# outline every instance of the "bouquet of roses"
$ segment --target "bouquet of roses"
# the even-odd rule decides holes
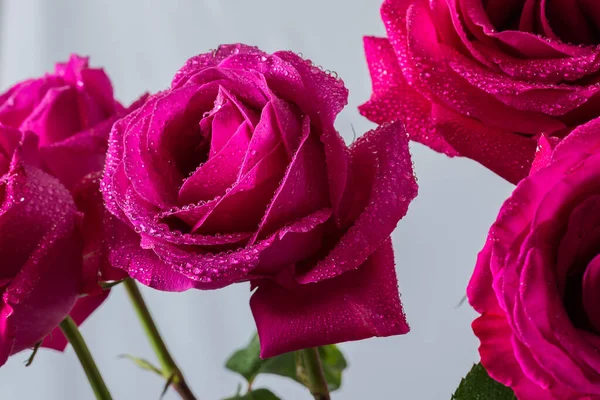
[[[600,5],[581,0],[577,7],[556,1],[458,0],[385,0],[381,10],[388,38],[365,37],[364,47],[373,82],[373,97],[360,108],[362,114],[379,125],[347,146],[333,124],[347,102],[348,93],[343,80],[291,51],[270,53],[242,44],[231,44],[190,58],[175,74],[169,87],[124,106],[114,99],[112,83],[103,70],[89,67],[87,58],[75,55],[42,77],[17,83],[0,97],[0,367],[12,355],[30,349],[29,364],[40,346],[63,351],[69,342],[77,353],[97,400],[112,397],[78,329],[118,284],[124,287],[161,365],[130,357],[139,366],[157,374],[184,399],[197,399],[162,339],[136,282],[160,291],[213,290],[245,282],[253,292],[249,305],[258,329],[248,346],[235,352],[225,365],[248,382],[232,399],[278,399],[269,389],[252,387],[257,374],[285,375],[306,387],[316,400],[326,400],[340,385],[346,362],[336,343],[409,333],[398,291],[391,234],[418,193],[408,146],[411,139],[448,155],[470,157],[516,185],[489,232],[467,290],[468,301],[480,315],[472,324],[480,343],[481,360],[461,382],[452,399],[600,399],[600,72]]]

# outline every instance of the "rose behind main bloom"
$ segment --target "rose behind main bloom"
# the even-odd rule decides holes
[[[63,350],[67,342],[57,326],[69,313],[76,323],[82,323],[106,298],[108,291],[102,291],[98,284],[100,271],[105,279],[115,279],[123,275],[121,271],[110,269],[102,245],[103,204],[99,189],[99,174],[102,170],[111,126],[117,118],[129,112],[114,99],[112,85],[103,70],[88,67],[88,58],[72,55],[67,63],[58,63],[54,72],[18,83],[0,95],[0,257],[0,364],[5,362],[7,356],[34,345],[44,338],[42,346]]]
[[[569,1],[461,0],[385,0],[381,12],[389,38],[365,37],[365,50],[373,82],[372,98],[361,107],[361,112],[374,122],[402,121],[412,139],[451,156],[458,155],[472,158],[514,184],[527,175],[532,162],[538,137],[542,133],[561,139],[574,128],[600,115],[600,2],[587,0]]]
[[[491,228],[485,246],[479,255],[475,271],[468,288],[469,302],[481,315],[472,325],[481,342],[480,351],[482,363],[493,378],[513,388],[519,399],[600,399],[600,185],[600,119],[596,119],[576,129],[552,150],[557,140],[543,136],[530,175],[521,181],[501,209],[497,220]]]
[[[256,48],[239,44],[222,46],[218,50],[191,58],[175,76],[170,88],[149,98],[144,106],[116,123],[111,133],[105,173],[101,187],[108,210],[116,217],[109,221],[111,262],[144,284],[161,290],[214,289],[249,280],[255,290],[250,303],[258,327],[263,357],[298,349],[349,340],[406,333],[408,329],[399,298],[390,235],[417,192],[406,135],[398,124],[389,124],[366,134],[348,149],[334,127],[334,119],[348,101],[344,83],[290,52],[265,53]]]

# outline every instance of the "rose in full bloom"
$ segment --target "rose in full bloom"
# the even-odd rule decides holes
[[[406,333],[408,329],[399,298],[390,235],[417,192],[405,135],[397,135],[398,127],[386,125],[361,137],[349,149],[334,128],[334,120],[347,101],[347,91],[343,83],[291,52],[266,53],[241,44],[222,46],[213,52],[193,57],[177,72],[170,88],[153,96],[140,109],[113,125],[102,188],[108,210],[115,216],[110,227],[111,262],[142,283],[161,290],[213,289],[248,280],[256,290],[250,300],[261,342],[262,356],[268,357],[292,350],[342,341]]]
[[[117,279],[123,276],[110,268],[102,248],[102,238],[101,231],[103,203],[99,190],[99,175],[103,168],[109,133],[114,121],[128,112],[121,104],[114,99],[112,85],[108,77],[102,69],[90,68],[86,57],[72,55],[67,63],[57,63],[54,73],[17,83],[0,96],[0,125],[6,134],[15,136],[17,131],[37,137],[35,167],[58,179],[64,190],[71,191],[71,202],[78,210],[78,220],[74,235],[79,235],[84,246],[80,256],[83,260],[83,278],[75,276],[64,277],[81,282],[79,293],[87,295],[80,298],[70,314],[77,324],[83,322],[106,298],[108,291],[102,291],[98,285],[99,270],[104,274],[103,279]],[[58,328],[44,338],[43,346],[61,350],[66,346],[66,340]],[[31,226],[24,224],[16,235],[26,237]],[[15,264],[9,275],[13,278],[13,274],[20,265]],[[6,160],[11,161],[12,153],[7,151]],[[60,267],[75,269],[74,265]],[[30,205],[35,209],[44,205]],[[33,246],[36,239],[28,243]]]
[[[491,228],[486,245],[479,255],[475,271],[468,288],[469,302],[481,315],[473,324],[474,331],[481,341],[480,352],[482,363],[492,377],[514,389],[519,399],[600,399],[600,136],[600,119],[596,119],[576,129],[552,150],[556,140],[542,136],[539,150],[530,175],[522,180],[501,209],[497,220]]]
[[[0,365],[4,364],[10,355],[31,347],[46,337],[69,313],[77,300],[83,280],[82,253],[82,243],[77,227],[79,216],[71,194],[59,181],[41,170],[37,150],[37,137],[31,132],[22,133],[15,129],[0,125],[0,261],[0,361]]]
[[[411,138],[443,153],[469,157],[514,183],[527,176],[534,156],[537,140],[542,132],[550,137],[562,138],[576,127],[600,115],[599,73],[600,67],[600,3],[591,1],[436,0],[385,0],[381,12],[389,38],[366,37],[365,42],[366,54],[373,81],[373,93],[370,101],[361,107],[361,113],[378,123],[401,119]]]

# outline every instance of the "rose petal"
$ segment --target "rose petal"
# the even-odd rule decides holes
[[[396,120],[402,120],[411,139],[423,144],[439,152],[452,156],[458,155],[455,151],[434,128],[431,119],[431,103],[408,85],[398,65],[397,57],[387,39],[371,37],[364,37],[364,44],[367,61],[373,83],[373,93],[370,100],[359,107],[361,114],[379,124]]]
[[[78,94],[77,89],[73,87],[64,86],[60,88],[53,88],[47,91],[43,99],[32,112],[22,123],[20,127],[21,130],[30,130],[36,133],[40,138],[40,145],[43,146],[64,140],[75,133],[81,130],[82,126],[78,112]]]
[[[107,290],[98,295],[85,296],[79,299],[69,314],[75,323],[79,326],[108,298],[110,291]],[[56,327],[49,335],[45,337],[42,343],[42,347],[53,349],[59,351],[64,351],[68,343],[66,338],[59,327]]]
[[[140,237],[134,231],[112,216],[107,218],[105,224],[107,231],[112,233],[107,238],[110,251],[109,254],[109,260],[114,267],[126,271],[128,275],[143,284],[159,290],[181,292],[194,287],[194,282],[182,275],[172,270],[170,267],[160,260],[152,250],[143,249],[140,245]]]
[[[9,317],[13,312],[12,307],[0,299],[0,367],[4,365],[9,357],[12,353],[13,348],[14,344],[14,336],[15,338],[14,328],[9,322]]]
[[[351,171],[356,178],[360,177],[353,186],[348,187],[346,196],[354,197],[358,187],[369,193],[368,201],[356,198],[361,208],[362,212],[328,255],[309,271],[298,278],[300,283],[310,283],[334,277],[340,274],[358,267],[386,240],[406,212],[410,203],[417,193],[417,186],[413,173],[406,135],[398,134],[399,129],[397,125],[387,124],[365,134],[351,146],[352,162]],[[349,211],[355,209],[357,205],[349,205],[346,211],[352,214],[357,213]],[[371,171],[372,175],[368,175],[364,171]],[[389,171],[396,171],[392,175]]]
[[[511,332],[510,328],[503,317],[496,315],[488,315],[484,314],[473,322],[473,330],[481,342],[479,349],[482,364],[492,378],[507,386],[510,386],[517,394],[521,398],[527,399],[554,400],[554,398],[550,392],[539,387],[525,376],[515,357],[511,345]]]
[[[434,112],[436,127],[449,144],[463,156],[473,159],[512,183],[517,183],[528,174],[535,154],[536,144],[535,139],[503,131],[493,129],[473,119],[468,118],[441,107],[435,107]]]
[[[226,190],[232,186],[236,180],[240,171],[244,157],[251,139],[252,134],[251,129],[245,121],[238,128],[226,145],[217,154],[213,156],[205,163],[200,166],[188,179],[186,179],[179,192],[179,203],[183,204],[196,203],[202,201],[207,201],[219,196],[224,195]]]
[[[268,281],[260,282],[250,301],[257,327],[261,345],[261,358],[267,358],[295,350],[354,340],[359,340],[375,336],[382,337],[407,333],[409,330],[399,298],[391,240],[388,240],[356,270],[347,272],[337,278],[316,284],[300,285],[293,289],[284,288]]]
[[[44,163],[51,173],[59,179],[66,187],[70,189],[85,176],[103,169],[107,147],[107,143],[111,128],[117,117],[106,120],[90,129],[76,134],[63,141],[57,142],[41,148],[40,151]]]
[[[266,211],[257,231],[250,243],[254,243],[259,237],[264,237],[274,231],[287,222],[310,214],[322,208],[330,206],[329,202],[327,177],[323,175],[322,171],[326,170],[325,159],[322,144],[315,135],[310,133],[310,120],[306,117],[303,122],[303,137],[297,152],[289,164],[282,181]]]

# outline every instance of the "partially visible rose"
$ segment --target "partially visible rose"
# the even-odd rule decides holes
[[[390,235],[417,192],[406,135],[397,135],[399,127],[390,125],[368,133],[348,148],[333,126],[334,120],[348,100],[344,84],[291,52],[266,53],[241,44],[222,46],[216,51],[191,58],[175,76],[170,88],[153,96],[139,110],[118,121],[113,127],[102,188],[107,208],[118,220],[111,221],[111,262],[144,284],[160,290],[213,289],[248,280],[256,290],[250,302],[258,328],[262,356],[268,357],[293,350],[350,340],[407,333],[408,329],[399,299]]]
[[[0,96],[0,125],[38,136],[39,150],[36,163],[42,170],[58,179],[71,193],[81,217],[77,225],[78,234],[83,237],[84,248],[82,254],[84,279],[80,280],[80,293],[84,295],[77,303],[71,314],[76,323],[80,323],[107,298],[108,292],[101,289],[98,284],[99,279],[105,280],[120,279],[123,274],[110,268],[102,243],[102,200],[99,191],[98,175],[103,168],[109,134],[113,123],[120,117],[137,108],[144,98],[125,109],[113,96],[113,89],[110,80],[103,70],[89,67],[87,57],[72,55],[67,63],[57,63],[54,73],[17,83]],[[68,344],[58,328],[43,341],[43,346],[61,350]]]
[[[79,215],[69,192],[60,182],[40,169],[37,151],[37,137],[30,132],[22,133],[17,130],[0,125],[0,261],[0,354],[0,365],[4,364],[8,356],[33,346],[49,334],[72,309],[78,297],[83,279],[81,238],[77,228]]]
[[[600,30],[600,2],[585,1],[432,0],[385,0],[381,12],[389,38],[365,37],[365,50],[373,81],[373,96],[361,109],[362,114],[379,123],[399,120],[404,123],[411,138],[443,153],[469,157],[514,183],[527,176],[540,133],[561,139],[574,128],[600,115]]]
[[[596,119],[576,129],[553,149],[556,141],[542,136],[532,173],[520,182],[512,195],[504,204],[490,232],[485,246],[479,255],[475,271],[468,288],[469,302],[481,315],[473,324],[474,331],[481,341],[480,352],[482,364],[493,378],[514,389],[519,399],[554,399],[600,399],[600,119]]]

